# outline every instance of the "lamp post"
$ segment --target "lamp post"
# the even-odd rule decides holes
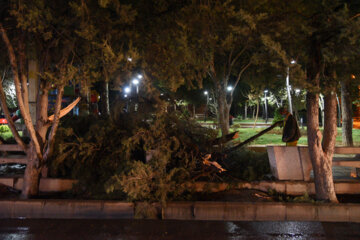
[[[267,96],[268,90],[264,90],[265,98],[265,123],[267,123],[268,119],[268,113],[267,100]]]
[[[206,105],[204,115],[204,122],[206,122],[207,108],[208,108],[209,96],[208,91],[204,91],[204,95],[206,95],[207,101],[206,100]]]
[[[129,108],[128,110],[129,105],[128,107],[129,103],[128,105],[129,100],[128,97],[129,96],[131,92],[131,88],[129,87],[125,87],[124,89],[125,95],[124,96],[126,99],[126,112],[128,112]]]
[[[288,99],[289,107],[289,111],[292,115],[293,113],[292,103],[291,94],[291,87],[289,83],[289,75],[290,69],[288,66],[287,68],[286,84]],[[296,62],[295,60],[291,60],[290,64],[295,64]]]
[[[139,80],[135,78],[135,79],[132,80],[132,82],[135,86],[136,88],[136,92],[138,95],[139,91],[138,84],[139,84]]]

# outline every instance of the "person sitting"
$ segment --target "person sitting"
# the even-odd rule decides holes
[[[279,109],[279,113],[284,116],[284,126],[283,130],[282,141],[286,143],[286,146],[296,146],[299,138],[301,137],[300,130],[298,126],[297,122],[294,116],[288,111],[286,107],[282,107]]]

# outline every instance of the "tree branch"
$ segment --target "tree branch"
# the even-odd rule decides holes
[[[61,85],[57,87],[57,96],[55,106],[54,121],[53,119],[51,130],[48,139],[48,143],[46,151],[44,155],[44,160],[46,161],[53,151],[54,145],[55,136],[56,134],[60,119],[60,116],[61,104],[64,91],[64,84],[61,84]]]
[[[5,93],[1,82],[0,85],[0,102],[4,113],[8,123],[9,128],[10,128],[13,135],[16,141],[21,148],[25,151],[26,151],[27,147],[25,143],[22,140],[16,129],[15,125],[12,119],[8,108],[6,102],[6,98]]]
[[[21,82],[22,95],[24,103],[25,109],[29,109],[29,103],[28,90],[26,72],[25,67],[26,59],[25,52],[24,39],[22,38],[19,42],[19,62]]]
[[[9,55],[10,65],[11,63],[13,74],[14,80],[16,93],[17,95],[18,104],[22,115],[26,126],[30,134],[32,140],[34,144],[37,155],[39,159],[42,159],[42,153],[40,147],[30,115],[29,109],[25,109],[20,83],[19,74],[14,50],[6,33],[6,32],[1,23],[0,24],[0,32],[7,48]]]
[[[239,73],[235,82],[233,88],[230,93],[232,97],[234,91],[240,80],[242,75],[247,68],[251,65],[251,59],[241,70]]]
[[[248,45],[246,45],[235,57],[231,62],[230,67],[231,69],[241,55],[243,54],[246,49],[247,49]]]

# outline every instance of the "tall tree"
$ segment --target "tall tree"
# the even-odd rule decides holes
[[[268,9],[272,9],[270,18],[277,19],[273,23],[275,27],[271,36],[277,41],[282,43],[282,49],[286,50],[287,55],[297,59],[297,67],[303,65],[303,73],[306,73],[306,79],[302,73],[297,79],[294,75],[293,80],[307,90],[306,100],[307,104],[307,124],[309,151],[314,171],[316,194],[317,199],[326,201],[337,202],[334,187],[332,173],[332,160],[335,144],[335,138],[337,133],[336,122],[336,90],[338,79],[336,69],[353,56],[358,56],[358,48],[359,20],[345,1],[295,1],[287,2],[272,0],[263,2]],[[319,96],[320,92],[324,95],[325,121],[323,134],[319,129]],[[276,49],[280,54],[283,55],[283,51]]]
[[[260,22],[264,23],[264,15],[252,13],[246,10],[249,4],[241,4],[235,1],[196,1],[184,9],[184,19],[181,23],[183,28],[183,37],[187,42],[187,46],[193,56],[192,59],[203,65],[205,71],[209,78],[212,82],[218,105],[218,118],[222,134],[225,135],[229,132],[229,113],[233,100],[233,93],[241,80],[245,71],[260,58],[258,56],[263,50],[258,25]]]
[[[25,143],[19,135],[11,118],[6,103],[4,90],[0,84],[0,100],[10,128],[17,142],[26,153],[28,160],[25,172],[22,193],[22,197],[27,198],[37,194],[41,172],[53,151],[56,133],[60,119],[77,101],[66,109],[61,110],[61,105],[64,88],[76,73],[74,65],[75,59],[75,51],[77,43],[74,37],[75,32],[74,21],[69,10],[67,1],[50,1],[34,0],[32,1],[8,1],[6,6],[3,10],[3,17],[0,23],[0,34],[8,53],[8,57],[12,70],[12,76],[14,80],[18,104],[31,140],[29,144]],[[31,117],[29,103],[29,85],[34,84],[28,81],[30,76],[26,65],[27,61],[35,61],[39,66],[39,72],[31,73],[40,76],[37,92],[36,109],[36,117],[34,123]],[[48,116],[49,92],[52,86],[56,86],[57,92],[54,115]]]

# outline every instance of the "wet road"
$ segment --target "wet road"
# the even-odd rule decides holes
[[[262,239],[360,239],[360,224],[356,223],[332,223],[310,222],[228,222],[206,221],[171,221],[149,220],[48,220],[44,219],[38,220],[2,220],[0,222],[0,240],[31,240],[35,239],[54,240],[62,240],[75,239],[79,240],[88,239],[92,240],[105,239],[131,240],[160,239],[212,240]]]

